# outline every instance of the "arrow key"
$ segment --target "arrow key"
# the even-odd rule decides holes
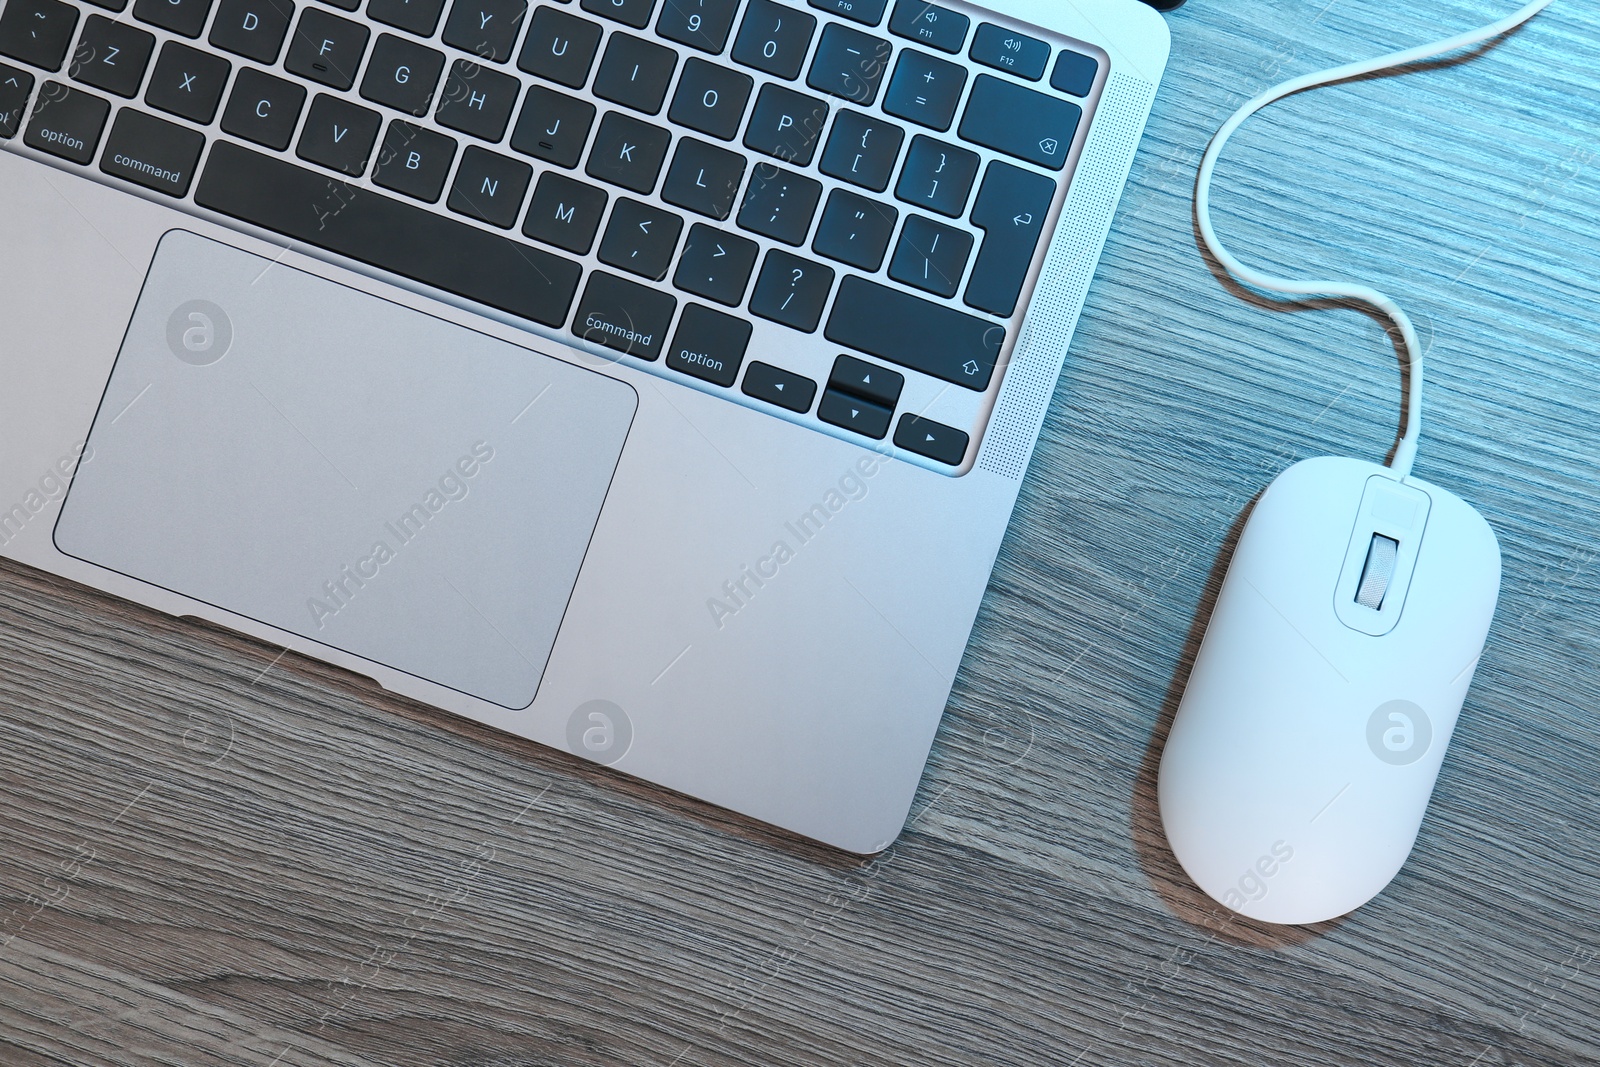
[[[0,62],[0,139],[9,139],[15,136],[20,126],[34,81],[32,74]]]
[[[959,465],[965,455],[969,441],[967,433],[921,417],[908,413],[901,417],[894,436],[894,444],[898,447],[952,466]]]
[[[745,394],[795,412],[803,413],[808,410],[816,391],[816,383],[810,379],[758,361],[750,363],[745,373],[742,390]]]
[[[874,439],[882,439],[887,433],[893,413],[893,409],[831,389],[825,391],[818,407],[817,415],[822,421],[848,429]]]
[[[897,402],[904,384],[904,376],[898,372],[846,355],[839,355],[831,372],[828,384],[830,390],[838,390],[892,408]]]

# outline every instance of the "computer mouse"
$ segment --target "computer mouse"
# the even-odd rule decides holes
[[[1411,851],[1497,605],[1501,569],[1498,542],[1486,521],[1466,502],[1438,486],[1356,459],[1325,457],[1298,462],[1276,478],[1257,502],[1239,539],[1164,749],[1157,783],[1161,816],[1174,855],[1199,887],[1230,910],[1267,923],[1310,924],[1341,916],[1372,899],[1393,879]]]

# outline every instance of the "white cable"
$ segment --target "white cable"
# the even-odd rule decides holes
[[[1235,279],[1258,288],[1296,296],[1321,296],[1351,299],[1370,306],[1384,314],[1398,328],[1408,361],[1409,377],[1405,430],[1389,466],[1401,479],[1408,475],[1415,459],[1422,418],[1423,354],[1411,320],[1393,300],[1369,286],[1330,280],[1295,280],[1275,277],[1250,268],[1232,255],[1217,236],[1210,216],[1210,187],[1215,164],[1230,137],[1250,116],[1277,100],[1305,90],[1431,59],[1488,41],[1517,28],[1547,7],[1554,0],[1535,0],[1512,15],[1488,25],[1445,40],[1295,78],[1266,91],[1245,104],[1226,121],[1213,138],[1198,171],[1196,194],[1196,216],[1201,236],[1214,257]]]

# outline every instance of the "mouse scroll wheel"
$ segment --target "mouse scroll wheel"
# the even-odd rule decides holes
[[[1378,534],[1373,534],[1367,557],[1355,598],[1357,603],[1374,610],[1379,610],[1394,575],[1398,552],[1398,542],[1394,539]]]

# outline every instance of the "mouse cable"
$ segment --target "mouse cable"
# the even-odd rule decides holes
[[[1369,286],[1340,281],[1283,279],[1252,269],[1233,256],[1222,243],[1211,224],[1210,189],[1215,164],[1230,137],[1249,117],[1277,100],[1302,91],[1424,61],[1476,45],[1508,33],[1544,10],[1554,0],[1535,0],[1513,14],[1491,24],[1448,39],[1294,78],[1259,94],[1234,113],[1215,134],[1202,161],[1197,176],[1195,210],[1201,237],[1215,259],[1237,280],[1257,288],[1295,296],[1346,298],[1373,307],[1387,317],[1398,331],[1408,360],[1409,386],[1405,407],[1406,428],[1389,466],[1400,479],[1409,474],[1415,458],[1422,421],[1423,354],[1411,319],[1393,300]]]

